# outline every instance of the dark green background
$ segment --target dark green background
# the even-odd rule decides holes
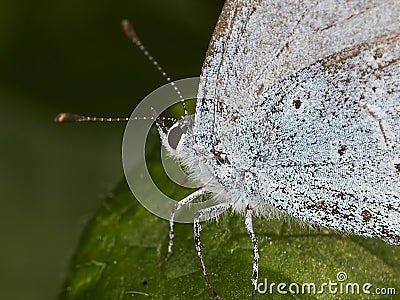
[[[51,121],[56,113],[63,111],[104,116],[127,116],[144,96],[166,82],[141,54],[124,36],[120,28],[120,19],[131,18],[144,43],[174,79],[199,75],[204,55],[223,0],[190,0],[94,1],[2,1],[0,3],[0,118],[1,122],[0,189],[0,299],[51,299],[56,297],[66,276],[68,262],[75,249],[82,228],[107,195],[122,178],[121,147],[124,124],[55,124]]]

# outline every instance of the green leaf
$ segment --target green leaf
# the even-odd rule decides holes
[[[133,196],[124,181],[115,190],[113,194],[96,213],[84,231],[79,245],[70,265],[70,276],[59,299],[192,299],[213,299],[205,282],[194,245],[192,224],[176,224],[175,243],[174,251],[170,260],[159,269],[155,266],[165,255],[168,242],[168,222],[153,215],[142,207]],[[268,290],[266,294],[258,294],[258,299],[282,299],[287,297],[305,299],[333,299],[338,297],[342,299],[392,299],[396,296],[383,296],[373,295],[376,288],[395,288],[400,294],[400,248],[389,245],[382,241],[360,237],[342,237],[338,235],[324,234],[293,222],[289,225],[280,220],[268,220],[254,218],[254,227],[258,237],[260,252],[259,283],[275,284],[272,291]],[[227,215],[217,221],[203,223],[201,237],[205,262],[213,285],[218,293],[225,299],[251,299],[251,278],[253,255],[252,244],[245,229],[243,216],[235,215]],[[187,191],[179,189],[159,176],[156,181],[168,192],[181,198]],[[323,293],[300,294],[303,283],[315,283],[317,290],[326,285]],[[350,283],[359,284],[361,295],[345,294],[346,285]],[[153,176],[158,177],[159,171],[158,164],[153,156],[149,168],[156,171]],[[366,282],[371,284],[370,295],[362,294],[362,287]],[[280,283],[286,284],[287,295],[279,293],[276,286]],[[292,289],[299,285],[299,294],[292,295],[287,287],[292,283]],[[337,279],[338,272],[345,272],[348,279],[342,282]],[[329,292],[329,282],[338,287],[336,295]]]

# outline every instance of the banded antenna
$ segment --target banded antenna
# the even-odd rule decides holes
[[[156,68],[159,72],[171,85],[175,91],[179,98],[181,103],[184,110],[184,115],[187,117],[188,113],[185,101],[180,90],[171,79],[158,62],[149,52],[143,44],[136,33],[131,23],[127,19],[123,19],[121,23],[125,34],[130,41],[138,47],[145,56]],[[176,122],[177,119],[169,117],[121,117],[123,118],[115,117],[104,117],[84,116],[72,113],[59,113],[53,120],[58,123],[75,122],[117,122],[135,120],[143,120],[170,121]],[[159,126],[162,124],[158,124]]]

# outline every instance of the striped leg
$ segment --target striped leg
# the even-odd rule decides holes
[[[204,261],[201,248],[200,232],[201,230],[200,219],[203,217],[207,218],[214,217],[218,215],[223,212],[227,211],[230,207],[228,204],[224,203],[207,208],[197,211],[194,215],[194,236],[197,253],[199,257],[204,277],[208,286],[212,293],[215,299],[221,299],[220,297],[212,286],[209,279]]]
[[[179,209],[184,205],[188,204],[194,201],[206,193],[203,189],[199,189],[186,197],[183,199],[174,204],[171,211],[171,215],[169,223],[169,242],[166,256],[157,265],[157,267],[161,267],[166,261],[168,261],[172,254],[172,250],[174,241],[174,222],[175,212]]]
[[[249,235],[253,244],[254,254],[253,263],[252,284],[252,299],[255,300],[256,298],[256,291],[258,279],[258,259],[259,261],[258,243],[257,238],[255,234],[253,229],[252,218],[252,209],[249,207],[247,207],[245,222],[245,225]]]

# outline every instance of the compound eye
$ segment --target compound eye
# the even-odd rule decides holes
[[[212,152],[214,155],[216,159],[218,165],[226,164],[230,164],[230,163],[226,154],[222,152],[213,150]]]
[[[182,136],[185,132],[185,130],[180,127],[178,122],[169,129],[167,137],[168,143],[171,148],[175,150],[176,150],[177,147],[180,141]]]

